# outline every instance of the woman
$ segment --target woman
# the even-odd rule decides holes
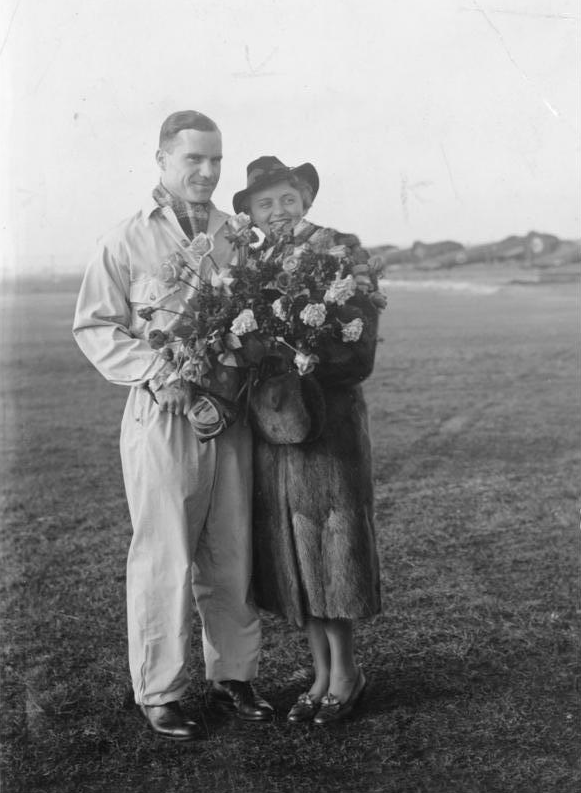
[[[365,293],[372,286],[365,252],[360,248],[357,238],[310,224],[304,217],[318,191],[319,181],[315,168],[309,162],[291,169],[274,157],[262,157],[247,166],[248,186],[233,197],[234,211],[248,213],[268,240],[292,230],[295,245],[318,245],[323,237],[333,245],[344,245],[358,262],[357,277],[361,289],[357,295],[358,308],[365,313],[365,329],[358,341],[348,344],[328,340],[318,352],[320,360],[314,371],[324,403],[318,415],[326,417],[311,441],[293,444],[271,444],[257,432],[254,459],[255,486],[254,507],[254,576],[257,605],[306,628],[313,658],[315,677],[310,689],[302,694],[287,716],[290,722],[313,721],[321,726],[344,718],[359,700],[366,685],[365,675],[354,658],[353,620],[373,616],[380,611],[379,572],[374,533],[371,457],[366,408],[359,383],[371,373],[374,361],[378,308]]]

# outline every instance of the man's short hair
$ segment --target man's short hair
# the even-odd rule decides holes
[[[185,130],[192,129],[205,132],[221,132],[215,122],[204,114],[191,110],[175,112],[168,116],[161,126],[159,140],[159,148],[167,150],[171,147],[171,143],[173,139],[180,131]]]

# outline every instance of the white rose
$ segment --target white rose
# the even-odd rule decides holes
[[[346,278],[342,279],[338,277],[331,283],[324,296],[325,303],[335,303],[338,305],[344,305],[346,301],[354,295],[356,291],[356,284],[352,275],[348,275]]]
[[[299,316],[303,323],[306,325],[314,327],[319,327],[324,324],[326,317],[326,309],[324,304],[307,304],[303,310],[301,311]]]
[[[258,329],[258,326],[252,310],[250,309],[245,309],[232,321],[231,332],[237,336],[240,336]]]
[[[363,321],[359,317],[343,325],[341,331],[343,342],[355,342],[359,340],[363,330]]]

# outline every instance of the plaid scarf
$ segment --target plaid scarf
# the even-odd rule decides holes
[[[167,206],[171,207],[175,214],[180,226],[190,241],[198,234],[202,232],[206,233],[208,227],[209,211],[209,203],[189,203],[175,196],[160,182],[154,189],[152,193],[153,197],[159,206],[163,207]]]

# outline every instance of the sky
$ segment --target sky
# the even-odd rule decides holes
[[[322,186],[309,216],[313,221],[358,234],[365,245],[411,246],[412,242],[451,239],[470,244],[538,230],[569,238],[580,236],[578,3],[573,0],[165,0],[4,0],[0,17],[1,165],[1,262],[4,274],[82,271],[100,235],[136,211],[159,177],[154,158],[160,124],[173,110],[198,109],[215,119],[223,133],[224,161],[214,200],[219,207],[230,211],[232,194],[245,186],[246,163],[263,154],[274,154],[290,166],[312,161],[319,173]]]

